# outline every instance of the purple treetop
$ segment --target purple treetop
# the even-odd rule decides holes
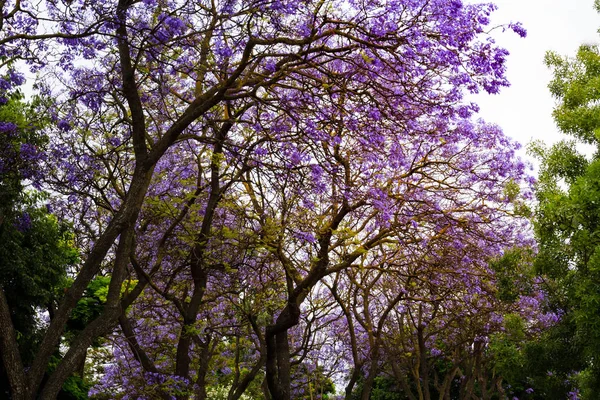
[[[469,120],[478,107],[463,100],[466,92],[496,92],[508,83],[504,75],[506,52],[484,33],[494,5],[465,5],[456,0],[350,1],[221,1],[211,2],[156,1],[76,2],[8,2],[3,4],[0,38],[2,56],[24,59],[39,76],[36,86],[45,99],[39,109],[52,117],[50,156],[46,164],[46,186],[61,195],[55,210],[75,223],[79,243],[86,257],[49,326],[32,366],[11,363],[7,369],[15,399],[53,398],[95,338],[111,333],[118,322],[131,351],[114,355],[118,361],[133,356],[139,372],[130,375],[165,388],[160,396],[186,398],[189,389],[198,398],[205,398],[210,365],[238,369],[245,361],[255,376],[265,367],[268,391],[273,399],[290,399],[295,365],[290,361],[309,326],[306,314],[319,282],[334,274],[375,265],[397,253],[402,264],[416,257],[440,258],[449,247],[460,254],[466,242],[482,252],[465,251],[454,274],[467,277],[472,266],[500,253],[508,238],[528,239],[527,222],[513,217],[517,208],[503,188],[524,183],[524,164],[514,160],[515,147],[498,128]],[[93,276],[110,273],[111,281],[103,314],[80,332],[47,382],[42,379],[71,312]],[[256,354],[226,365],[215,355],[220,342],[228,345],[241,337],[244,331]],[[252,381],[238,374],[230,394],[238,397]],[[16,342],[3,335],[3,353],[19,358]],[[157,326],[156,342],[146,334]],[[452,243],[441,243],[442,236],[455,238]],[[306,343],[324,343],[319,335]],[[124,388],[136,380],[123,377]]]
[[[204,284],[204,306],[187,329],[219,329],[223,326],[243,326],[245,320],[213,320],[221,314],[209,299],[231,290],[241,298],[219,299],[220,304],[245,302],[246,318],[256,317],[261,336],[263,327],[285,314],[286,297],[313,275],[324,225],[347,202],[349,210],[333,232],[327,256],[331,264],[323,276],[360,267],[372,272],[381,267],[390,274],[388,288],[412,287],[397,276],[420,276],[426,266],[449,265],[453,268],[434,269],[430,278],[415,281],[415,287],[439,292],[433,299],[431,294],[413,295],[427,307],[434,301],[456,302],[460,305],[470,295],[462,291],[475,290],[493,275],[485,267],[489,259],[500,254],[505,246],[520,243],[527,234],[527,222],[514,215],[514,204],[504,189],[523,177],[523,163],[512,160],[515,145],[503,137],[496,127],[464,123],[439,137],[433,131],[417,146],[412,138],[390,133],[382,140],[394,140],[410,161],[405,166],[373,163],[392,158],[386,155],[396,147],[383,145],[367,150],[364,159],[352,151],[346,131],[339,129],[341,141],[320,140],[296,133],[292,126],[286,136],[265,144],[266,151],[252,153],[242,182],[232,181],[214,214],[212,228],[203,252],[220,285]],[[185,187],[163,182],[185,182],[179,170],[187,164],[180,163],[165,170],[156,186],[151,186],[144,232],[138,232],[140,242],[155,243],[153,230],[164,226],[179,212],[170,208],[178,202],[185,203]],[[188,294],[193,290],[184,259],[174,265],[172,259],[163,258],[163,271],[154,276],[157,292],[166,298]],[[189,210],[178,237],[180,241],[173,251],[187,257],[185,231],[192,232],[204,220],[208,199],[196,197],[197,210]],[[176,317],[132,315],[168,327],[165,343],[173,342],[173,328],[184,322]],[[259,311],[248,311],[249,301],[269,292],[270,304],[259,303]],[[219,182],[235,164],[234,154],[224,154],[224,164],[218,178]],[[470,305],[484,318],[493,306],[486,301]],[[244,283],[244,290],[224,279],[220,271],[224,271]],[[139,249],[152,263],[157,259],[142,245]],[[159,366],[166,375],[173,374],[174,364]],[[291,326],[288,339],[291,346],[298,339]],[[190,358],[199,358],[198,349],[189,346]],[[378,315],[388,306],[383,304],[372,311]],[[377,304],[383,292],[377,292],[371,304]],[[288,149],[303,149],[299,158]],[[366,359],[370,347],[362,343]],[[190,178],[189,182],[203,182],[202,178]],[[158,351],[146,344],[147,352]],[[197,379],[198,375],[190,371],[190,378]],[[153,332],[142,328],[141,335]],[[450,146],[444,136],[456,143]],[[264,284],[276,284],[270,290]],[[173,280],[181,282],[176,289]],[[457,304],[445,307],[456,309]],[[503,168],[489,168],[497,164]],[[197,191],[192,185],[188,190]]]

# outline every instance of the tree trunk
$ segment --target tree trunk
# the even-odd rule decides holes
[[[3,289],[0,287],[0,322],[0,351],[9,383],[12,395],[12,399],[19,400],[25,400],[28,396],[24,369],[18,347],[17,340],[8,303]]]
[[[288,337],[288,331],[285,330],[276,334],[276,352],[279,383],[282,390],[282,400],[289,400],[291,397],[291,375],[290,352]]]
[[[127,267],[132,247],[134,243],[134,225],[132,222],[120,238],[116,253],[113,270],[106,301],[102,314],[88,325],[76,338],[71,344],[69,349],[43,388],[40,399],[45,400],[54,400],[59,393],[65,380],[76,370],[80,360],[85,354],[95,339],[109,332],[116,326],[118,319],[122,312],[121,303],[121,288],[127,274]]]
[[[345,400],[350,400],[351,398],[353,389],[360,376],[360,368],[354,367],[348,383],[345,388]]]
[[[196,382],[198,388],[195,395],[195,400],[204,400],[207,398],[206,387],[206,376],[208,372],[210,359],[211,359],[211,352],[210,347],[212,338],[208,335],[207,335],[204,342],[201,342],[200,347],[200,357],[197,377]]]
[[[369,400],[376,376],[377,378],[378,371],[378,367],[377,363],[379,351],[375,351],[371,356],[371,361],[368,374],[364,382],[361,394],[361,400]]]
[[[290,302],[278,317],[276,323],[267,327],[265,337],[267,354],[266,365],[267,381],[271,396],[273,400],[291,400],[291,375],[290,352],[288,337],[288,330],[299,322],[300,310],[298,305]]]
[[[419,327],[417,330],[418,338],[419,353],[420,361],[420,375],[422,380],[423,394],[424,400],[431,400],[430,387],[429,367],[427,359],[427,350],[425,344],[425,340],[423,336],[423,328]]]

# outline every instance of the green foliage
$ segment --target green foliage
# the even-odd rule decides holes
[[[57,400],[81,400],[89,398],[87,394],[92,385],[87,382],[81,377],[76,375],[72,375],[67,379],[63,385],[62,389],[57,397]],[[60,361],[60,359],[57,355],[52,356],[49,364],[48,373],[53,372]]]
[[[85,382],[81,377],[76,376],[72,376],[67,379],[63,385],[63,390],[59,393],[58,400],[82,400],[88,398],[88,392],[91,387],[90,384]]]
[[[573,373],[586,368],[586,364],[581,347],[583,343],[575,337],[575,325],[565,317],[560,323],[545,333],[541,340],[530,343],[525,347],[525,354],[527,375],[536,388],[536,393],[543,399],[564,399],[573,386]]]
[[[589,162],[583,155],[577,152],[575,141],[562,141],[555,144],[549,149],[541,142],[533,142],[529,147],[530,153],[543,161],[540,172],[540,185],[552,185],[557,183],[557,179],[562,179],[568,184],[574,183],[577,178],[584,174]]]
[[[521,317],[516,314],[509,314],[504,317],[505,332],[493,336],[489,346],[489,350],[493,360],[494,367],[497,373],[503,376],[505,380],[512,383],[512,386],[521,380],[524,375],[524,363],[525,365],[524,355],[521,347],[526,337],[525,330],[525,323]]]
[[[19,157],[22,144],[39,147],[44,146],[47,140],[39,128],[44,124],[43,117],[30,112],[31,105],[22,102],[22,95],[18,92],[9,97],[9,101],[0,107],[0,121],[6,124],[14,124],[16,129],[0,134],[0,156],[4,157],[0,174],[0,285],[6,296],[10,308],[22,359],[25,365],[30,365],[41,341],[44,324],[42,315],[55,309],[69,283],[68,270],[79,262],[79,253],[74,244],[74,238],[69,226],[61,222],[42,205],[47,197],[43,193],[25,190],[22,171],[37,168]],[[58,399],[86,399],[89,387],[81,377],[73,376],[67,379]],[[0,365],[0,387],[5,388],[7,383],[4,370]],[[59,358],[54,357],[55,363],[48,366],[51,372]]]
[[[306,368],[306,366],[301,364],[295,374],[296,379],[302,382],[297,389],[299,393],[295,395],[300,400],[309,400],[319,398],[326,400],[330,399],[330,395],[335,393],[335,386],[332,380],[328,377],[324,375],[324,370],[320,366],[310,372]],[[297,375],[305,375],[301,377]]]
[[[377,376],[374,381],[370,397],[371,400],[405,400],[409,398],[404,393],[397,385],[394,379],[384,376]],[[360,399],[363,386],[362,380],[359,380],[356,385],[351,396],[351,400],[356,400]]]
[[[509,201],[515,201],[520,192],[520,188],[518,184],[518,183],[513,180],[510,180],[505,186],[504,191]]]
[[[496,277],[497,297],[502,301],[509,303],[516,301],[519,295],[526,294],[531,290],[525,285],[532,279],[521,279],[524,277],[529,278],[533,278],[534,274],[532,263],[533,257],[533,253],[531,249],[520,248],[508,249],[500,259],[490,261],[490,266],[494,272]]]
[[[26,143],[35,146],[40,146],[46,143],[47,138],[36,129],[42,122],[30,118],[34,113],[29,112],[29,105],[22,102],[22,95],[17,92],[9,96],[6,104],[0,106],[0,121],[4,124],[15,124],[16,131],[2,132],[0,136],[0,224],[15,218],[15,213],[19,211],[19,205],[25,201],[22,182],[21,169],[24,165],[19,156],[21,145]]]
[[[371,400],[403,400],[407,397],[397,388],[395,384],[391,379],[379,376],[375,380],[374,387],[371,394]]]
[[[92,280],[85,291],[84,296],[80,299],[75,308],[71,313],[70,319],[67,324],[68,336],[72,336],[84,328],[101,313],[106,300],[106,296],[108,292],[108,288],[110,281],[110,276],[100,276]]]
[[[554,70],[554,76],[549,86],[552,95],[560,100],[560,104],[555,108],[553,115],[561,131],[572,135],[586,143],[593,144],[598,144],[600,132],[600,87],[600,56],[597,46],[585,45],[580,47],[575,58],[562,57],[555,53],[550,52],[546,54],[545,63]]]
[[[493,356],[495,372],[503,376],[504,380],[510,387],[511,395],[521,399],[560,400],[567,398],[569,392],[575,387],[584,385],[583,378],[579,371],[589,371],[589,366],[582,350],[583,341],[576,337],[576,327],[572,320],[566,317],[539,337],[532,340],[524,337],[524,321],[516,315],[510,315],[505,318],[506,332],[493,336],[489,346],[489,350]]]
[[[538,204],[535,221],[535,231],[539,245],[539,253],[535,261],[536,269],[552,278],[548,286],[551,301],[554,307],[563,313],[562,322],[544,334],[541,340],[527,345],[524,355],[530,378],[535,381],[537,389],[548,399],[565,398],[565,394],[575,386],[581,387],[583,398],[593,398],[600,390],[600,371],[597,367],[600,350],[600,61],[600,52],[598,46],[580,46],[575,58],[563,57],[551,52],[546,55],[546,64],[553,69],[554,77],[549,86],[551,93],[559,101],[553,115],[559,128],[577,140],[560,142],[549,149],[536,142],[529,150],[541,160],[541,168],[537,192]],[[596,153],[590,160],[576,150],[577,142],[594,145]],[[596,6],[600,11],[600,1],[595,1]]]
[[[22,212],[29,216],[30,224],[25,230],[15,225],[15,221],[5,220],[0,227],[0,284],[5,292],[9,304],[13,313],[13,320],[23,361],[27,364],[32,360],[41,340],[40,319],[41,313],[54,308],[60,300],[64,289],[69,283],[67,276],[67,269],[79,262],[79,254],[73,243],[73,236],[68,227],[58,222],[55,216],[48,213],[45,207],[36,207],[36,196],[29,196],[24,198],[27,203],[20,205]],[[82,377],[72,376],[66,382],[58,398],[71,400],[87,398],[88,385]],[[3,374],[0,370],[0,387],[2,384]],[[67,331],[67,339],[71,332]],[[76,311],[81,309],[79,304]]]
[[[78,262],[78,252],[73,246],[73,238],[67,227],[58,223],[55,217],[42,208],[37,208],[32,203],[24,206],[22,213],[28,216],[30,223],[27,229],[20,230],[16,221],[5,221],[0,227],[0,282],[5,292],[14,315],[13,322],[19,334],[24,359],[29,360],[33,355],[37,341],[37,317],[39,308],[46,309],[59,300],[55,288],[64,287],[66,280],[66,269]]]
[[[217,385],[215,386],[209,386],[206,390],[208,399],[217,400],[228,400],[229,387],[222,385]],[[250,396],[246,394],[242,394],[239,400],[253,400],[255,397]]]

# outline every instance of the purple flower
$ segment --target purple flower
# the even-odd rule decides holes
[[[527,30],[524,28],[523,27],[521,23],[517,22],[518,23],[511,23],[509,26],[509,28],[519,35],[520,37],[525,38],[527,35]]]
[[[30,215],[26,212],[23,212],[22,214],[18,216],[16,221],[15,224],[16,229],[21,232],[25,232],[31,228],[31,219]]]
[[[0,122],[0,133],[11,133],[15,132],[17,127],[14,123],[8,122]]]
[[[275,60],[271,59],[269,59],[265,64],[265,70],[269,71],[270,72],[275,72],[277,67],[276,64]]]
[[[168,15],[163,19],[163,23],[167,26],[170,31],[176,34],[180,34],[184,32],[186,27],[184,22],[180,19],[179,18]]]
[[[115,136],[112,136],[108,138],[108,142],[111,146],[116,147],[120,146],[122,142],[121,143],[121,139]]]
[[[267,149],[263,147],[257,147],[254,151],[254,153],[258,156],[265,156],[269,154],[268,149]]]
[[[12,83],[17,86],[21,85],[25,82],[25,78],[23,74],[14,70],[10,70],[9,73],[9,78]]]
[[[303,242],[307,242],[313,244],[317,241],[313,234],[312,234],[308,232],[298,231],[294,233],[294,236],[298,239]]]
[[[67,120],[63,119],[59,120],[57,126],[61,131],[66,132],[67,132],[71,130],[71,126],[69,122]]]
[[[22,159],[28,162],[31,162],[36,160],[39,158],[40,154],[36,146],[29,143],[22,143],[20,147],[20,155]]]
[[[226,59],[232,56],[233,54],[233,50],[226,44],[222,38],[217,38],[217,39],[214,44],[214,51],[217,56],[221,59]]]

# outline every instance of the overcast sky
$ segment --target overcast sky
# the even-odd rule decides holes
[[[533,139],[541,139],[548,143],[558,141],[563,136],[558,132],[551,115],[555,100],[550,96],[547,86],[552,76],[550,70],[542,63],[546,50],[553,50],[562,55],[574,55],[579,45],[600,43],[598,31],[600,27],[600,16],[593,7],[593,0],[494,0],[499,9],[492,16],[493,25],[519,20],[528,31],[527,37],[522,39],[512,32],[496,30],[493,35],[497,42],[510,51],[507,74],[512,86],[504,89],[496,96],[478,96],[476,101],[481,105],[480,116],[489,122],[493,122],[501,126],[506,134],[518,140],[525,145]]]

